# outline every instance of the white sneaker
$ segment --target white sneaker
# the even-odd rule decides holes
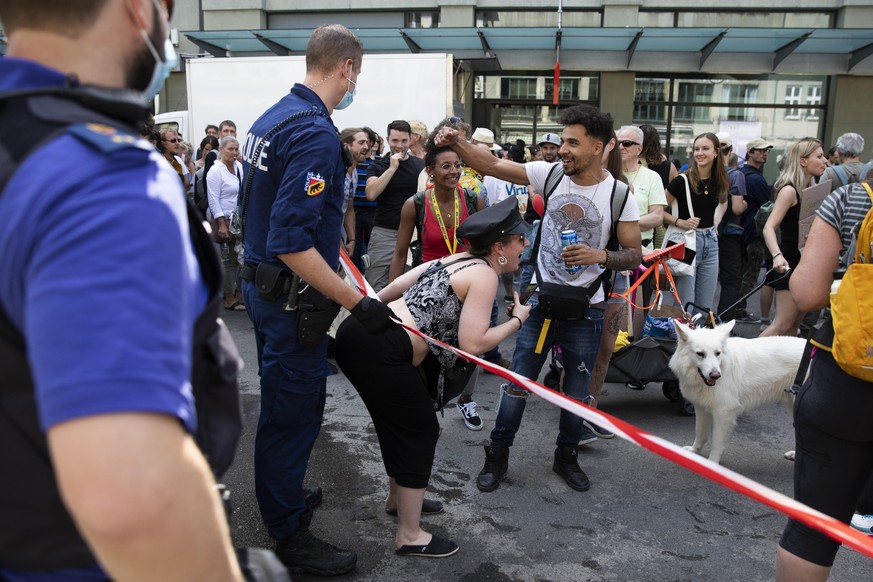
[[[456,405],[461,414],[468,429],[478,431],[483,428],[483,423],[476,410],[477,404],[473,401],[462,403],[459,400]]]
[[[851,523],[851,527],[859,531],[873,536],[873,515],[864,515],[857,513],[855,513],[852,518]]]

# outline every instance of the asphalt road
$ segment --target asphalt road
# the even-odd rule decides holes
[[[361,581],[453,580],[466,581],[753,581],[774,579],[774,554],[786,519],[778,512],[696,475],[618,437],[580,448],[579,462],[593,482],[589,492],[572,491],[551,469],[559,410],[532,396],[510,457],[509,474],[496,492],[479,493],[474,482],[484,460],[483,448],[493,424],[501,379],[481,374],[475,397],[486,428],[478,432],[467,430],[456,409],[446,409],[428,496],[444,501],[446,512],[422,520],[426,530],[453,538],[460,546],[460,553],[446,559],[416,559],[393,554],[394,519],[383,512],[387,482],[372,424],[362,401],[348,381],[340,374],[329,377],[323,427],[311,460],[307,483],[324,488],[324,503],[317,509],[312,528],[316,535],[359,554],[356,571],[339,579]],[[245,430],[235,464],[225,478],[233,493],[234,514],[233,535],[237,545],[273,547],[258,514],[253,485],[253,444],[259,404],[257,365],[251,325],[245,313],[227,312],[226,320],[247,364],[242,379]],[[741,417],[721,463],[775,490],[791,496],[793,463],[783,459],[783,452],[794,448],[791,420],[781,407],[774,404]],[[606,384],[601,409],[680,446],[693,441],[694,418],[681,416],[677,404],[667,401],[657,383],[639,392],[618,384]],[[839,553],[831,577],[832,582],[873,580],[873,561],[845,547]],[[759,325],[739,324],[736,329],[744,336],[756,336]],[[513,343],[510,339],[501,346],[504,355],[511,358]],[[294,577],[298,580],[320,580],[316,577]]]

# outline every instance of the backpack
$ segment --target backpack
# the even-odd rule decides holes
[[[763,240],[763,229],[772,212],[775,203],[771,200],[760,206],[755,215],[754,219],[756,235]],[[781,233],[779,228],[777,226],[776,231],[777,241],[781,241]]]
[[[858,183],[865,179],[870,171],[872,162],[869,162],[862,167],[860,175],[853,173],[850,175],[843,165],[833,166],[833,169],[842,184],[840,185],[846,185],[854,183]],[[837,188],[832,188],[833,190]]]
[[[416,218],[415,226],[418,233],[418,239],[410,244],[410,250],[412,254],[412,267],[422,264],[422,249],[421,242],[423,235],[423,230],[425,207],[424,208],[426,190],[417,192],[413,196],[413,200],[415,208]],[[463,188],[469,217],[478,210],[477,204],[479,195],[471,189]]]
[[[873,207],[868,211],[855,236],[853,259],[835,292],[831,293],[830,304],[834,335],[831,351],[835,361],[847,373],[868,382],[873,382],[873,263],[870,254],[873,241]],[[861,182],[862,185],[873,203],[873,191],[868,184]]]

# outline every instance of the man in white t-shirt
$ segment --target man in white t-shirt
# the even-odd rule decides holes
[[[601,154],[614,133],[612,117],[591,106],[579,105],[562,112],[562,145],[559,151],[564,176],[547,200],[537,255],[539,295],[527,321],[523,324],[517,337],[513,365],[515,372],[530,378],[538,375],[554,342],[562,345],[565,371],[563,386],[564,394],[582,402],[589,401],[588,385],[600,341],[605,300],[601,279],[604,269],[621,270],[636,268],[641,260],[639,213],[636,204],[624,204],[620,217],[612,217],[612,200],[615,180],[601,168]],[[476,480],[481,491],[495,491],[508,469],[508,451],[520,426],[528,393],[514,383],[503,386],[491,443],[485,447],[486,464]],[[457,140],[454,130],[443,129],[437,137],[437,144],[451,146],[465,162],[485,175],[492,175],[512,183],[528,183],[536,191],[544,191],[547,176],[553,165],[546,162],[517,163],[492,157],[486,151]],[[589,489],[589,480],[577,463],[577,448],[584,426],[580,417],[562,410],[552,469],[576,491]],[[565,247],[561,243],[561,230],[575,230],[578,243]],[[615,233],[620,249],[606,250],[613,222],[617,218]],[[627,189],[619,188],[615,195],[627,196]]]

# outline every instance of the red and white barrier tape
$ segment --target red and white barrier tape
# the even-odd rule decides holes
[[[508,370],[430,337],[411,327],[401,324],[405,329],[429,342],[450,350],[466,360],[472,361],[496,375],[525,388],[530,392],[559,407],[607,429],[624,439],[653,452],[670,461],[772,508],[810,527],[817,530],[873,559],[873,537],[868,536],[831,517],[798,502],[791,498],[672,443],[638,428],[618,418],[585,405],[576,400]],[[375,295],[372,289],[345,253],[341,250],[341,260],[350,283],[364,294]]]

